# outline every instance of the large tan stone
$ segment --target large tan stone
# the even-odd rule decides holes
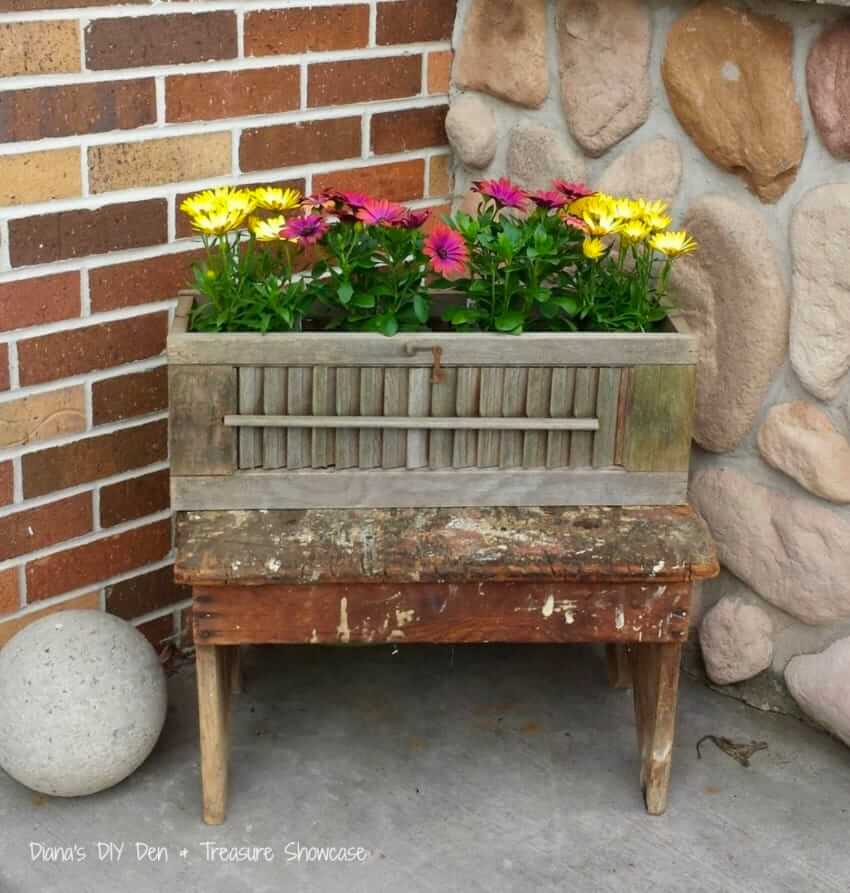
[[[473,0],[463,26],[463,32],[453,69],[454,84],[462,89],[477,90],[529,108],[539,107],[545,100],[549,90],[546,50],[546,0]]]
[[[624,195],[651,200],[662,200],[671,205],[680,187],[682,172],[682,160],[680,148],[676,142],[662,137],[642,144],[628,150],[610,164],[596,185],[600,191],[616,195]]]
[[[850,79],[846,76],[850,65],[850,19],[840,19],[821,33],[811,48],[806,67],[807,92],[814,122],[822,140],[832,155],[842,159],[850,159]]]
[[[690,499],[709,526],[717,544],[719,558],[726,567],[767,601],[807,624],[825,624],[850,619],[850,524],[835,513],[808,500],[790,497],[752,482],[741,474],[727,469],[709,469],[698,472],[691,482]]]
[[[806,389],[822,400],[831,400],[838,395],[844,377],[850,368],[850,183],[833,183],[810,190],[799,203],[792,216],[790,238],[793,260],[793,294],[791,315],[790,356],[793,367]]]
[[[772,641],[772,622],[766,612],[758,606],[735,599],[724,597],[708,611],[700,626],[699,635],[702,652],[708,676],[716,684],[725,685],[739,682],[751,678],[771,666],[773,650]]]
[[[86,425],[84,392],[82,387],[70,387],[27,396],[0,404],[0,447],[6,448],[85,430]]]
[[[749,432],[771,379],[784,360],[788,336],[789,305],[777,255],[768,237],[766,224],[759,212],[722,195],[701,197],[690,209],[683,223],[699,242],[698,251],[676,261],[671,279],[671,292],[680,317],[699,338],[699,361],[694,438],[705,449],[718,452],[734,449]]]
[[[571,147],[558,132],[544,125],[525,123],[516,126],[511,131],[507,157],[507,172],[509,177],[522,187],[530,190],[549,189],[553,179],[558,178],[570,181],[583,181],[585,174],[585,162],[581,154]]]
[[[811,404],[800,401],[777,405],[771,408],[758,433],[758,446],[762,456],[769,464],[787,474],[812,493],[836,503],[850,503],[850,442],[836,429],[827,415]]]
[[[792,695],[803,711],[843,741],[850,747],[850,636],[835,642],[819,654],[800,655],[791,659],[785,670],[785,680]]]
[[[457,156],[468,168],[485,168],[492,160],[496,151],[498,140],[497,119],[492,109],[479,96],[463,94],[452,100],[445,122],[446,132],[450,143]]]
[[[557,8],[561,97],[567,121],[576,140],[589,155],[598,156],[642,125],[648,118],[651,102],[651,88],[648,71],[651,42],[651,25],[649,9],[643,0],[559,0]]]
[[[710,0],[681,16],[670,30],[661,72],[672,108],[681,124],[705,154],[718,165],[740,175],[763,201],[775,202],[793,182],[804,151],[804,133],[792,75],[792,33],[788,24]]]

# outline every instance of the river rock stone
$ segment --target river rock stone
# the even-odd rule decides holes
[[[658,138],[628,150],[610,164],[597,183],[598,190],[609,194],[664,201],[671,205],[679,189],[682,175],[682,157],[679,145],[670,139]]]
[[[806,75],[808,98],[815,125],[822,140],[832,155],[843,160],[850,160],[850,81],[846,75],[850,65],[850,20],[845,18],[837,21],[821,33],[812,46],[807,62]]]
[[[570,181],[583,181],[585,174],[585,163],[583,157],[569,145],[557,131],[544,125],[524,123],[516,126],[511,130],[507,159],[507,175],[519,185],[529,190],[550,189],[552,179],[559,178]]]
[[[717,545],[720,562],[767,601],[807,624],[823,624],[850,619],[850,524],[832,511],[805,499],[793,498],[755,483],[738,473],[727,469],[707,469],[697,473],[691,481],[690,496],[692,502],[709,526]]]
[[[498,139],[497,119],[492,109],[478,96],[463,94],[454,99],[447,114],[445,124],[447,135],[452,148],[460,159],[468,168],[485,168],[492,160],[496,151]]]
[[[709,0],[681,16],[669,32],[662,68],[663,79],[673,111],[688,134],[714,163],[741,176],[763,201],[775,202],[793,182],[804,151],[804,133],[792,75],[792,28],[775,19]]]
[[[850,637],[836,641],[821,653],[795,656],[788,664],[785,670],[785,680],[791,694],[804,712],[850,746]]]
[[[68,797],[91,794],[113,786],[131,774],[150,755],[165,721],[167,698],[164,674],[155,650],[134,626],[112,615],[95,610],[67,610],[37,620],[16,634],[0,651],[0,766],[11,776],[29,788],[49,795]]]
[[[772,637],[772,622],[766,612],[756,605],[746,603],[738,599],[724,597],[706,613],[699,630],[700,643],[708,677],[716,684],[725,685],[742,681],[753,677],[770,666],[773,654]]]
[[[683,223],[699,242],[698,251],[675,262],[671,279],[671,293],[680,318],[699,336],[699,359],[694,437],[701,446],[716,453],[734,449],[749,432],[772,377],[783,362],[787,346],[789,310],[783,277],[761,213],[722,195],[703,196],[690,209]]]
[[[568,124],[576,140],[589,155],[597,157],[647,121],[651,104],[651,87],[649,77],[649,58],[651,43],[651,22],[648,6],[641,0],[559,0],[556,13],[559,50],[561,97]]]
[[[810,190],[799,203],[792,216],[790,235],[793,260],[793,293],[791,317],[790,355],[793,368],[807,390],[822,400],[833,400],[839,393],[842,380],[850,368],[850,235],[850,183],[833,183]]]
[[[459,88],[480,91],[529,108],[540,107],[548,95],[549,85],[546,55],[546,0],[473,0],[464,24],[462,36],[453,69],[453,80]]]
[[[763,458],[771,465],[787,474],[812,493],[836,503],[850,503],[850,443],[834,426],[828,416],[812,404],[800,401],[772,406],[758,434],[758,447]]]

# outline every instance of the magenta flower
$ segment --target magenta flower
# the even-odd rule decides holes
[[[407,209],[404,217],[399,224],[403,229],[416,229],[422,226],[428,219],[431,213],[430,209],[425,209],[417,210]]]
[[[466,245],[461,235],[445,224],[438,224],[426,238],[423,247],[423,252],[429,259],[429,264],[432,270],[441,275],[445,276],[464,273],[469,259]]]
[[[340,193],[340,198],[353,209],[358,209],[363,208],[370,204],[374,200],[368,195],[362,192],[352,191],[349,191]]]
[[[595,194],[593,190],[588,188],[585,184],[577,182],[573,182],[556,179],[552,184],[553,188],[564,195],[567,198],[568,204],[580,198]]]
[[[542,190],[530,194],[529,197],[538,207],[548,210],[557,210],[569,203],[568,197],[563,193],[559,191],[550,191]]]
[[[357,210],[357,218],[368,225],[396,226],[405,218],[406,212],[403,207],[395,203],[382,199],[369,199],[365,205]]]
[[[326,219],[316,214],[311,214],[304,216],[291,218],[281,232],[283,238],[295,239],[302,245],[316,244],[327,232],[330,227]]]
[[[337,191],[331,188],[327,188],[304,199],[302,205],[308,209],[334,211],[338,205],[343,203],[342,195]]]
[[[586,223],[580,218],[571,214],[563,214],[562,219],[565,224],[583,233],[587,233],[588,229]]]
[[[514,184],[507,177],[503,177],[498,180],[484,180],[474,182],[472,188],[483,196],[491,199],[501,208],[522,209],[527,199],[527,195],[524,190]]]

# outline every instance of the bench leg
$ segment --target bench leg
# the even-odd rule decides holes
[[[231,677],[231,646],[197,645],[196,650],[196,664],[199,710],[203,820],[206,824],[216,825],[224,822],[228,783],[228,774]]]
[[[608,680],[609,687],[616,689],[629,689],[632,685],[632,676],[626,646],[621,644],[606,644],[606,656]]]
[[[653,815],[662,815],[666,808],[675,726],[681,647],[679,643],[637,644],[629,645],[633,680],[635,712],[641,761],[641,781],[647,811]]]

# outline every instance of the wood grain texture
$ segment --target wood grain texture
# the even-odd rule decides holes
[[[360,369],[353,367],[341,367],[336,370],[336,416],[350,416],[359,414],[360,402]],[[337,468],[350,468],[358,465],[358,432],[354,430],[336,428],[335,433],[335,464]]]
[[[714,547],[704,521],[688,506],[640,508],[550,508],[372,509],[276,511],[222,511],[178,512],[176,522],[177,553],[174,573],[179,582],[195,585],[222,584],[380,582],[448,582],[471,583],[495,580],[560,581],[609,581],[650,580],[658,586],[716,575],[718,566]]]
[[[541,418],[550,416],[550,402],[553,370],[546,367],[533,367],[528,370],[527,394],[525,411],[527,416],[535,418]],[[524,467],[529,468],[546,467],[546,446],[547,440],[546,433],[542,432],[529,431],[524,434],[522,463]]]
[[[456,415],[457,369],[447,369],[443,371],[442,381],[432,383],[431,400],[431,417],[451,417]],[[431,430],[429,434],[429,467],[434,468],[445,468],[452,465],[453,449],[453,433],[449,431],[437,431]]]
[[[326,416],[334,413],[336,405],[336,369],[325,367],[314,367],[312,378],[312,414]],[[311,463],[313,468],[324,468],[334,465],[335,445],[335,433],[333,428],[328,429],[312,427],[312,440]]]
[[[308,367],[292,367],[287,370],[287,404],[289,413],[296,415],[310,415],[312,406],[312,369]],[[311,430],[307,428],[287,430],[287,468],[294,469],[306,467],[311,464],[312,454],[312,443]]]
[[[286,406],[287,386],[286,381],[287,369],[280,367],[266,367],[263,371],[263,411],[265,415],[282,414],[286,412]],[[286,434],[283,430],[266,429],[262,432],[263,468],[274,469],[285,467],[286,463]]]
[[[576,369],[572,368],[554,368],[552,372],[552,376],[549,413],[552,418],[566,418],[573,416],[573,407]],[[570,434],[563,432],[552,432],[547,435],[547,447],[546,464],[548,468],[560,468],[570,465]]]
[[[504,368],[498,367],[481,368],[479,400],[479,415],[483,417],[500,417],[502,413],[502,402],[504,386]],[[498,466],[499,460],[500,434],[496,432],[482,432],[478,434],[477,466],[482,468]]]
[[[425,417],[429,415],[430,411],[431,387],[430,374],[427,369],[414,368],[408,371],[408,393],[407,412],[412,417]],[[414,429],[408,431],[406,437],[406,468],[420,468],[428,466],[428,432],[424,429]]]
[[[256,367],[240,367],[238,370],[239,414],[252,414],[261,412],[263,405],[263,369]],[[238,462],[239,468],[255,468],[263,465],[262,442],[262,432],[246,428],[239,429],[238,454]]]
[[[387,368],[384,372],[384,398],[383,415],[388,416],[406,416],[407,412],[408,392],[408,370],[401,368]],[[406,463],[406,433],[400,430],[384,429],[382,433],[382,468],[395,468],[404,467]]]
[[[527,387],[528,387],[528,369],[520,367],[509,367],[504,371],[502,405],[502,416],[508,418],[517,418],[525,416]],[[505,430],[500,434],[499,459],[499,465],[503,468],[514,468],[522,465],[523,443],[523,432],[516,430]],[[527,423],[528,419],[518,419]]]
[[[380,368],[363,368],[360,375],[360,415],[373,416],[383,415],[384,399],[384,370]],[[360,429],[359,434],[359,456],[358,461],[359,467],[364,469],[380,467],[382,459],[382,449],[381,445],[382,437],[380,430]]]
[[[595,431],[600,427],[596,418],[569,418],[565,419],[529,418],[519,416],[484,418],[475,416],[444,418],[405,416],[309,416],[287,415],[237,415],[224,415],[224,424],[229,427],[240,428],[297,428],[306,426],[325,429],[354,428],[389,430],[411,430],[421,428],[426,429],[451,430],[461,433],[480,431],[511,431],[515,432],[556,430],[573,431]]]
[[[230,723],[230,700],[231,680],[229,662],[232,649],[198,642],[196,646],[196,667],[199,715],[203,809],[202,816],[205,823],[211,825],[221,824],[225,817],[228,783]]]
[[[479,394],[481,370],[477,368],[467,367],[460,367],[457,371],[456,415],[463,417],[473,417],[478,415],[479,407]],[[477,431],[470,430],[458,431],[454,434],[452,463],[455,469],[476,466],[478,437]]]
[[[593,446],[592,463],[594,467],[606,467],[614,465],[616,446],[621,370],[618,368],[599,368],[598,373],[598,382],[595,411],[600,426],[593,436]]]
[[[519,581],[481,583],[334,584],[195,587],[193,598],[194,633],[198,642],[209,644],[253,643],[258,644],[331,644],[519,642],[534,643],[581,642],[622,642],[634,639],[639,630],[644,642],[680,642],[687,638],[690,584],[669,584],[659,597],[657,584],[552,582],[544,585]]]
[[[578,418],[595,416],[596,395],[598,379],[598,370],[591,367],[575,369],[575,386],[573,406],[573,415]],[[574,467],[588,467],[592,465],[594,434],[586,432],[571,433],[570,442],[570,465]]]

